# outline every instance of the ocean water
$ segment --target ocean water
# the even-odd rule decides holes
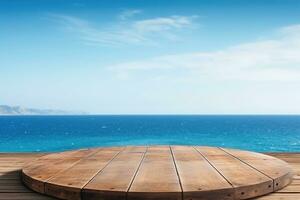
[[[161,145],[165,144],[180,145],[203,145],[229,147],[264,152],[271,151],[296,152],[300,152],[300,116],[194,116],[169,116],[164,116],[0,116],[0,152],[48,152],[99,146],[147,145]]]

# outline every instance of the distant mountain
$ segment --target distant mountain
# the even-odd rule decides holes
[[[75,114],[73,115],[80,114],[86,114],[88,113],[80,112],[76,112],[60,110],[44,109],[25,108],[24,107],[16,106],[0,105],[0,115],[70,115]]]

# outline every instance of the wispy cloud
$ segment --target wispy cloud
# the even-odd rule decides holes
[[[129,18],[134,17],[134,16],[139,14],[142,13],[142,10],[136,9],[127,9],[120,13],[119,18],[122,20],[127,20]]]
[[[171,16],[169,17],[165,17],[149,19],[137,21],[133,23],[133,27],[136,31],[141,32],[157,32],[166,31],[174,29],[180,29],[192,25],[192,18],[195,18],[190,16],[189,17],[185,16]]]
[[[277,31],[278,36],[274,39],[258,41],[250,43],[239,44],[222,50],[210,52],[196,52],[187,54],[167,55],[144,60],[136,61],[114,65],[108,68],[113,71],[121,77],[125,75],[127,77],[137,75],[145,75],[147,70],[149,74],[153,75],[153,72],[167,77],[169,74],[173,78],[192,80],[198,81],[205,80],[242,80],[263,81],[267,80],[272,81],[300,81],[300,25],[294,25],[292,26],[284,27]],[[183,73],[174,76],[174,71],[179,71]]]
[[[97,45],[112,45],[119,46],[131,44],[136,45],[155,45],[159,44],[158,40],[176,40],[179,36],[179,31],[193,27],[196,16],[174,16],[151,18],[139,20],[133,20],[133,16],[142,12],[141,10],[129,10],[122,12],[119,16],[120,20],[116,22],[112,22],[110,25],[97,27],[94,22],[93,22],[76,17],[67,15],[55,14],[50,15],[51,19],[54,20],[62,25],[64,29],[78,35],[86,44]]]

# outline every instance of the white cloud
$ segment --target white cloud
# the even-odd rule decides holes
[[[140,32],[156,32],[165,31],[173,29],[180,29],[191,25],[192,23],[192,17],[182,16],[171,16],[169,17],[148,19],[144,20],[136,21],[133,25],[134,29]]]
[[[120,19],[123,20],[127,20],[127,19],[139,14],[142,13],[142,10],[136,9],[131,9],[129,10],[124,10],[119,16]]]
[[[292,35],[294,36],[298,36],[299,38],[300,32],[300,24],[294,24],[296,25],[286,26],[288,27],[284,27],[279,31],[285,35],[292,36]]]
[[[100,27],[89,21],[77,17],[65,15],[51,14],[50,17],[61,24],[66,30],[78,35],[86,44],[95,45],[112,45],[119,46],[131,44],[138,45],[157,45],[161,39],[170,40],[178,39],[178,31],[192,27],[194,20],[197,16],[176,16],[162,17],[139,20],[129,20],[127,19],[141,12],[140,10],[128,10],[121,13],[120,17],[121,21],[114,23],[109,26]]]
[[[274,39],[253,42],[236,45],[219,51],[207,52],[198,52],[186,54],[169,55],[143,60],[117,64],[108,68],[119,74],[126,73],[128,77],[136,74],[140,76],[145,71],[158,73],[166,76],[169,74],[175,78],[200,81],[203,80],[251,80],[290,81],[300,81],[300,25],[286,26],[279,30],[279,36]],[[185,75],[178,74],[174,77],[173,71],[183,71]]]

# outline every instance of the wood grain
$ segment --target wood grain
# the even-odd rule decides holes
[[[85,150],[70,151],[70,152],[51,154],[44,156],[35,161],[34,165],[30,164],[26,166],[22,169],[22,179],[25,184],[33,190],[41,193],[45,193],[45,183],[52,177],[61,171],[66,170],[77,162],[84,157],[94,153],[95,149],[83,149]]]
[[[217,169],[231,184],[234,188],[235,194],[235,199],[246,199],[262,195],[273,192],[273,180],[268,177],[260,172],[256,170],[225,152],[218,148],[210,147],[196,147],[197,150]]]
[[[45,193],[51,196],[58,197],[62,199],[71,199],[77,200],[81,199],[81,191],[84,186],[98,173],[124,148],[115,148],[113,149],[99,149],[93,154],[89,156],[82,159],[74,165],[68,169],[61,172],[57,174],[47,181],[45,185]]]
[[[252,198],[278,190],[276,194],[290,194],[299,192],[300,168],[300,155],[292,154],[288,157],[284,154],[277,154],[281,158],[287,161],[294,170],[293,183],[289,186],[279,190],[283,186],[291,180],[291,169],[285,162],[273,157],[251,152],[213,147],[171,146],[156,146],[144,147],[133,146],[124,148],[116,147],[80,150],[36,156],[32,155],[32,161],[28,163],[29,157],[11,154],[17,158],[12,158],[4,154],[3,158],[0,157],[0,193],[7,197],[11,194],[20,193],[33,195],[32,191],[28,190],[21,184],[19,179],[12,178],[20,176],[18,170],[23,167],[23,182],[30,188],[37,191],[41,190],[48,195],[62,199],[86,200],[93,199],[111,200],[116,199],[132,200],[149,199],[177,200],[181,199],[190,200],[203,200],[222,199],[227,200]],[[30,177],[31,181],[24,181],[24,177]],[[276,182],[279,185],[276,189]]]
[[[132,181],[141,162],[143,158],[147,148],[145,147],[127,147],[124,151],[117,156],[113,161],[108,164],[108,166],[95,176],[83,189],[83,194],[82,192],[83,199],[101,199],[105,200],[118,199],[126,199],[126,194]]]
[[[209,200],[220,199],[233,199],[233,188],[221,174],[207,162],[204,157],[192,147],[182,146],[173,146],[172,149],[179,176],[181,181],[183,192],[183,199],[189,200],[190,199],[205,199]],[[213,193],[210,191],[214,191]]]
[[[232,149],[227,149],[221,148],[221,149],[237,158],[242,161],[271,178],[273,179],[273,187],[275,191],[281,189],[290,183],[291,179],[292,181],[293,173],[291,167],[285,162],[276,158],[270,156],[252,152]]]
[[[129,200],[156,199],[174,199],[181,199],[182,195],[182,191],[180,185],[176,170],[173,160],[170,148],[169,146],[159,146],[155,147],[149,147],[142,164],[129,190],[128,197]]]

